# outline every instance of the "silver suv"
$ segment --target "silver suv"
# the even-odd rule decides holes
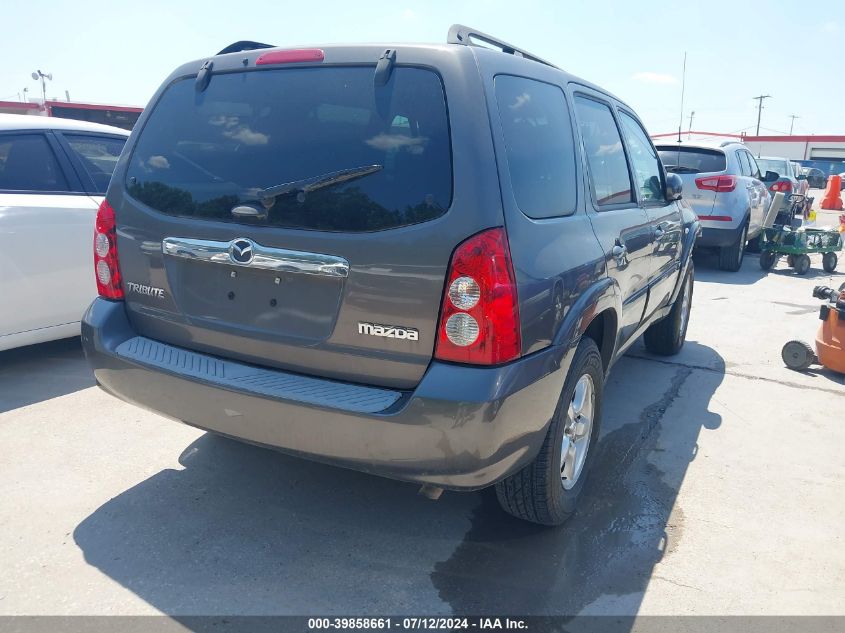
[[[698,245],[719,248],[719,265],[722,270],[738,271],[742,264],[746,242],[759,234],[771,197],[762,179],[760,170],[752,154],[743,144],[734,142],[715,144],[682,142],[656,146],[667,172],[679,174],[684,183],[684,196],[701,220],[703,230]]]

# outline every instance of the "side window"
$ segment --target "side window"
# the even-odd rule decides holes
[[[105,193],[126,139],[118,137],[106,137],[77,134],[63,134],[73,152],[75,153],[93,181],[97,193]]]
[[[598,205],[606,205],[633,202],[629,170],[620,135],[609,106],[586,97],[576,96],[575,105],[580,130],[590,171],[593,192]]]
[[[759,167],[756,162],[753,156],[748,152],[744,152],[750,165],[752,174],[751,175],[759,180],[761,177],[761,175]]]
[[[741,175],[746,176],[752,176],[752,169],[748,159],[747,153],[743,150],[736,151],[736,157],[738,161],[740,167],[740,171]]]
[[[628,148],[636,183],[640,193],[640,200],[645,203],[665,202],[661,163],[656,152],[643,128],[632,116],[620,111],[620,119]]]
[[[502,127],[510,178],[516,203],[522,212],[533,218],[546,218],[571,214],[575,209],[577,192],[576,187],[574,142],[569,112],[563,91],[557,86],[510,75],[498,75],[494,81],[496,99]]]
[[[27,134],[9,134],[0,135],[0,190],[48,192],[64,192],[70,190],[67,181],[47,140],[43,134],[31,133]]]

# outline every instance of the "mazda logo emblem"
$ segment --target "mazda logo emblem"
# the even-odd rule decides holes
[[[254,243],[250,240],[246,238],[237,238],[230,243],[229,250],[230,259],[234,262],[240,264],[249,264],[253,260],[254,252],[253,254]]]

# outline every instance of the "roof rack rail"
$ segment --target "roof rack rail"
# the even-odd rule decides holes
[[[243,40],[232,43],[217,53],[217,55],[262,49],[271,48],[275,48],[274,45],[263,43]]]
[[[558,68],[557,66],[520,48],[514,46],[476,29],[459,24],[455,24],[450,27],[447,38],[447,43],[452,44],[457,44],[469,46],[480,46],[472,41],[474,40],[479,41],[499,49],[504,53],[521,57],[547,65],[554,68]]]

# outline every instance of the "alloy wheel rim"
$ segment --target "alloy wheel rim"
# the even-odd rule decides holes
[[[590,442],[595,410],[595,388],[592,377],[588,374],[583,374],[577,382],[572,397],[567,408],[561,450],[560,470],[561,482],[564,489],[568,490],[574,487],[578,481],[583,470]]]

